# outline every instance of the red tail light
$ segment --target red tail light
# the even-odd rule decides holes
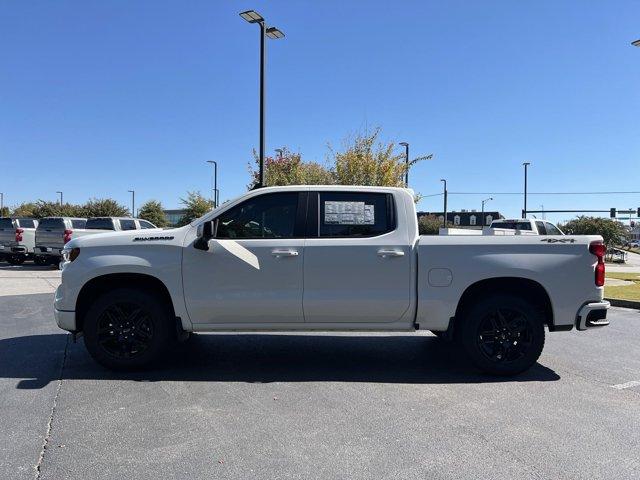
[[[64,237],[63,239],[65,244],[69,242],[73,233],[73,230],[66,229],[64,232]]]
[[[15,231],[15,241],[17,242],[21,242],[23,239],[22,235],[24,231],[22,228],[17,228]]]
[[[604,258],[606,251],[606,247],[603,243],[599,242],[594,242],[590,244],[589,249],[590,253],[591,253],[597,257],[597,264],[595,270],[595,282],[596,286],[604,286],[605,280],[605,267]]]

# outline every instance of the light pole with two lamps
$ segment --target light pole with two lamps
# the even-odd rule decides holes
[[[250,23],[258,24],[260,28],[260,87],[259,91],[260,101],[260,116],[259,163],[259,179],[257,187],[264,187],[264,170],[265,148],[265,115],[266,111],[265,106],[265,53],[266,55],[265,37],[273,39],[279,39],[284,37],[284,33],[275,27],[267,27],[264,19],[260,14],[253,10],[247,11],[239,13],[243,19]]]

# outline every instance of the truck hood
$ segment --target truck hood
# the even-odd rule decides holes
[[[119,246],[124,246],[129,245],[133,246],[149,244],[165,244],[181,246],[187,232],[191,227],[188,225],[180,228],[170,229],[152,229],[136,230],[101,233],[79,237],[66,244],[66,248],[77,248]]]

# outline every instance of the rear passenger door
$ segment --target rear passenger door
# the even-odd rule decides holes
[[[305,245],[303,306],[306,323],[387,323],[399,321],[410,307],[412,278],[412,252],[405,235],[399,232],[397,226],[400,222],[407,222],[403,209],[398,209],[392,194],[377,192],[358,192],[322,191],[310,192],[307,222],[307,238]]]

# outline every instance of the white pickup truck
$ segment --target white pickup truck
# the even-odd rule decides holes
[[[551,332],[605,326],[609,303],[603,300],[605,247],[600,236],[419,236],[413,192],[398,187],[293,186],[260,188],[224,204],[187,226],[170,230],[105,233],[71,240],[63,249],[62,282],[55,295],[55,316],[58,326],[77,335],[83,334],[86,347],[95,360],[111,369],[139,368],[157,359],[174,340],[187,337],[189,332],[251,331],[413,331],[426,328],[444,339],[455,339],[475,366],[491,374],[508,375],[520,372],[535,364],[543,348],[546,328]]]

